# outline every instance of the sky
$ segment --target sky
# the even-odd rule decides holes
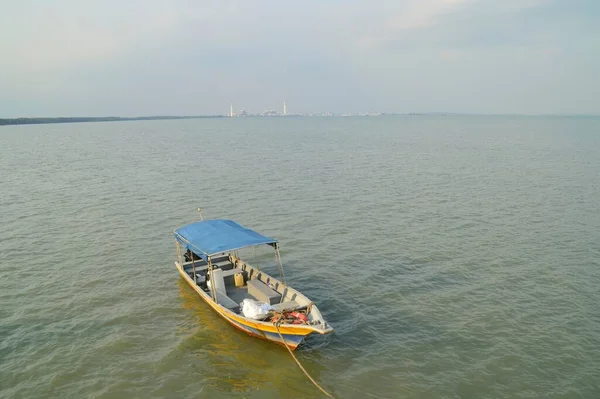
[[[119,0],[88,1],[84,0],[21,0],[2,3],[0,15],[0,117],[199,115],[227,114],[231,101],[235,108],[257,113],[266,109],[281,110],[284,100],[290,113],[311,112],[440,112],[488,114],[600,114],[600,0],[305,0],[301,1],[249,0]]]

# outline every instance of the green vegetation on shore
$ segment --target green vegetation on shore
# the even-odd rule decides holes
[[[96,122],[130,121],[149,120],[159,120],[182,119],[211,118],[220,118],[224,116],[217,115],[215,116],[159,116],[137,117],[68,117],[46,118],[22,118],[0,119],[0,125],[12,125],[35,124],[64,123]]]

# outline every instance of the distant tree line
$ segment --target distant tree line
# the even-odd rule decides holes
[[[158,116],[136,117],[69,117],[47,118],[22,118],[0,119],[0,125],[13,125],[36,124],[65,123],[96,122],[130,121],[149,120],[160,120],[183,119],[212,118],[222,118],[221,114],[216,116]]]

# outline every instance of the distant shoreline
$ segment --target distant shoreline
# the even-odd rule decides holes
[[[432,113],[390,113],[368,114],[334,114],[330,113],[326,114],[321,113],[317,114],[299,114],[277,115],[253,115],[237,116],[231,117],[227,115],[182,116],[155,116],[133,117],[54,117],[14,118],[0,118],[0,126],[15,125],[48,124],[73,123],[96,122],[142,121],[153,120],[171,120],[194,119],[220,119],[267,118],[310,117],[369,117],[402,116],[439,116],[448,117],[457,116],[480,117],[589,117],[598,118],[600,115],[586,114],[481,114],[430,112]]]
[[[72,123],[93,122],[106,122],[129,121],[158,120],[198,119],[201,118],[223,118],[226,116],[218,115],[213,116],[159,116],[137,117],[67,117],[45,118],[12,118],[0,119],[0,126],[7,125],[18,125],[41,124]]]

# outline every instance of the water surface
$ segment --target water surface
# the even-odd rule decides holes
[[[322,397],[297,368],[285,349],[244,335],[219,318],[182,282],[172,264],[176,255],[172,229],[196,219],[195,208],[202,206],[205,217],[227,217],[280,239],[287,280],[314,300],[336,331],[325,347],[298,352],[299,358],[318,381],[339,398],[600,398],[600,118],[469,117],[404,117],[370,118],[271,118],[95,123],[1,127],[0,140],[0,396],[8,398],[215,398]],[[270,268],[273,261],[260,252],[255,256],[261,267]]]

